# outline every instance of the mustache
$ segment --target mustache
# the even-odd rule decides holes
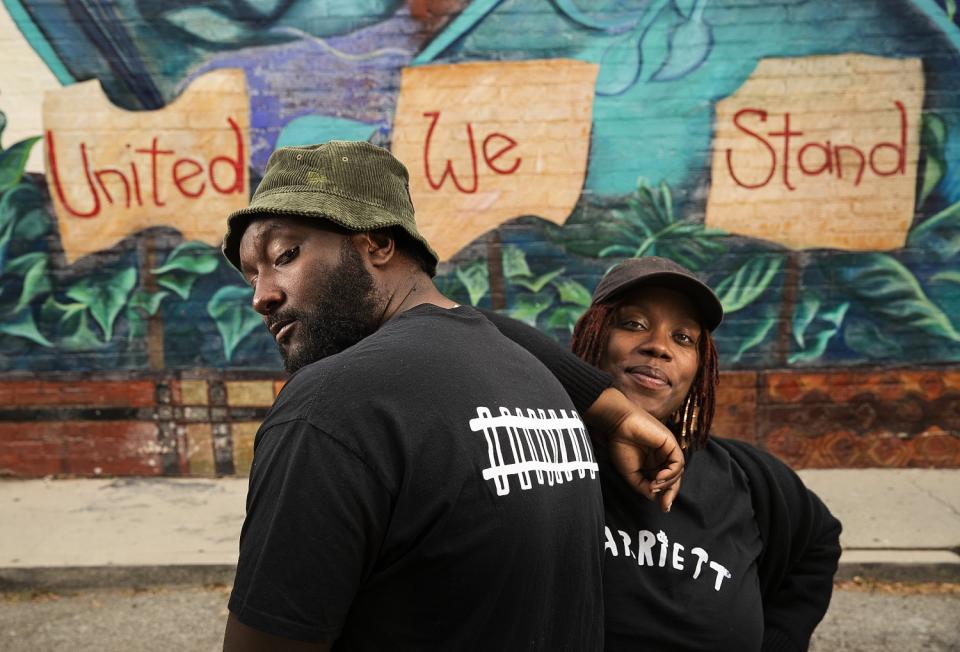
[[[272,314],[272,315],[263,318],[268,329],[272,330],[278,324],[299,320],[302,320],[305,316],[303,312],[295,309],[286,309]]]

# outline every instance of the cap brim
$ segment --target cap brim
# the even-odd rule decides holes
[[[690,298],[700,313],[703,325],[708,330],[712,332],[722,323],[723,315],[723,307],[715,293],[707,286],[699,280],[670,271],[650,273],[634,281],[593,299],[597,303],[614,300],[629,291],[644,286],[652,286],[663,287],[674,290]]]

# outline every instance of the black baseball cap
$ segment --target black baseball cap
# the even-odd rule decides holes
[[[609,302],[620,294],[639,285],[665,287],[681,293],[690,298],[700,312],[704,327],[713,332],[723,320],[723,306],[713,290],[697,277],[694,273],[671,260],[655,256],[648,256],[627,260],[610,269],[596,287],[592,296],[592,304]]]

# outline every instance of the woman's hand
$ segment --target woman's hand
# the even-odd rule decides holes
[[[668,512],[679,490],[684,464],[683,453],[674,436],[666,426],[633,403],[617,389],[610,387],[603,392],[583,416],[592,434],[606,443],[612,463],[628,483],[636,490],[649,499],[658,501],[663,511]]]

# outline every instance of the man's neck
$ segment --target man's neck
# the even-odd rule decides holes
[[[394,317],[419,305],[430,304],[446,309],[455,308],[457,304],[439,292],[428,275],[421,273],[416,273],[406,278],[391,292],[380,320],[381,326]]]

